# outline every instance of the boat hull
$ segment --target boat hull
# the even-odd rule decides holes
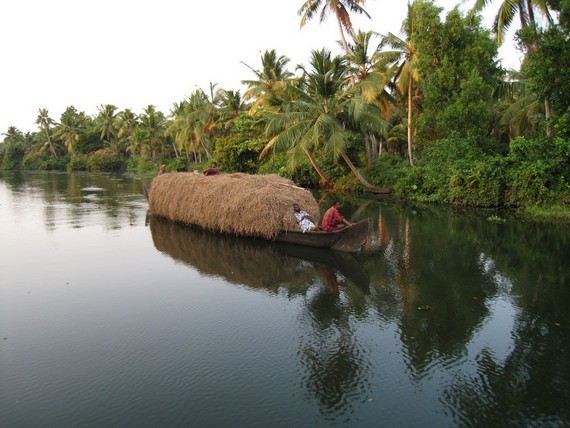
[[[365,243],[369,236],[370,224],[370,219],[365,219],[337,231],[331,232],[324,232],[320,231],[312,232],[288,231],[280,232],[275,239],[276,241],[314,247],[323,248],[330,248],[334,250],[352,252],[356,251]]]

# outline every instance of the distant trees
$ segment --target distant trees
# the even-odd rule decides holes
[[[501,8],[526,21],[523,30],[518,32],[518,40],[526,55],[520,73],[503,71],[496,60],[498,46],[495,39],[510,22],[505,16],[498,20],[495,34],[481,27],[481,17],[452,9],[443,19],[441,9],[429,0],[411,1],[400,35],[352,29],[351,13],[366,14],[363,0],[306,0],[300,8],[301,25],[318,16],[322,20],[331,13],[337,19],[344,53],[337,55],[327,48],[312,50],[307,64],[299,64],[291,71],[289,58],[270,49],[261,54],[259,65],[245,65],[253,76],[242,80],[246,91],[225,89],[212,82],[207,89],[198,89],[174,104],[168,115],[150,105],[138,113],[109,104],[99,105],[93,118],[69,106],[57,122],[42,108],[36,120],[39,131],[24,135],[13,127],[8,130],[0,147],[1,168],[137,170],[154,170],[159,163],[169,163],[169,170],[190,170],[211,159],[216,159],[224,171],[273,172],[301,178],[304,184],[351,187],[380,192],[389,186],[418,200],[490,205],[517,199],[501,193],[515,175],[520,190],[509,194],[522,196],[526,179],[563,189],[564,185],[542,177],[554,177],[561,164],[570,130],[570,77],[566,63],[570,62],[569,33],[570,13],[566,1],[504,1]],[[555,159],[544,168],[544,158],[539,156],[515,174],[496,172],[522,159],[511,152],[523,149],[534,155],[536,147],[541,147]],[[547,17],[544,28],[534,25],[534,11]],[[488,5],[488,1],[477,2],[476,9]],[[531,176],[533,171],[541,171],[538,178]],[[532,202],[534,194],[524,198]]]

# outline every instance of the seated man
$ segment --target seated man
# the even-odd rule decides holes
[[[327,210],[323,217],[322,223],[322,227],[323,231],[328,232],[332,232],[342,228],[353,224],[340,214],[339,209],[341,204],[338,200],[333,202],[332,206]]]
[[[203,171],[203,174],[207,176],[215,175],[219,175],[220,172],[216,162],[214,162],[210,165],[212,166],[208,168]]]
[[[310,216],[306,211],[300,209],[299,204],[293,204],[294,214],[300,229],[304,233],[308,231],[316,231],[320,229],[315,225]]]

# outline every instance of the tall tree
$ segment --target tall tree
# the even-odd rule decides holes
[[[132,140],[136,127],[139,123],[138,116],[128,108],[119,112],[116,117],[117,136],[117,140],[121,151],[126,150],[127,147],[131,145]]]
[[[81,135],[85,130],[88,118],[83,112],[78,112],[75,107],[69,105],[60,118],[60,122],[54,129],[53,134],[53,138],[59,140],[67,149],[68,153],[73,154],[75,146]]]
[[[320,8],[320,22],[323,22],[330,13],[334,14],[338,24],[342,44],[347,55],[349,54],[348,46],[344,32],[350,35],[353,33],[353,29],[350,12],[362,14],[370,18],[370,16],[363,6],[366,0],[306,0],[297,13],[301,16],[301,28],[318,13]]]
[[[220,109],[221,117],[224,121],[228,121],[233,120],[237,118],[240,112],[244,110],[245,105],[239,90],[235,91],[231,90],[222,90],[220,96]]]
[[[503,0],[499,8],[494,21],[493,30],[496,35],[498,45],[503,44],[504,36],[511,25],[515,17],[519,16],[521,28],[524,31],[529,28],[535,29],[535,11],[537,11],[546,17],[551,26],[554,22],[550,12],[551,0]],[[544,108],[547,121],[546,134],[551,135],[550,120],[551,114],[550,97],[544,96]],[[536,51],[538,47],[536,38],[529,38],[524,45],[528,53]],[[471,12],[476,13],[482,10],[489,5],[490,0],[477,0]]]
[[[96,117],[96,121],[102,131],[100,137],[102,141],[106,142],[112,146],[117,133],[116,120],[116,115],[117,107],[113,105],[109,104],[105,104],[98,107],[98,113]]]
[[[516,71],[511,71],[507,73],[507,79],[501,82],[494,88],[493,95],[493,99],[499,103],[500,115],[492,130],[493,135],[498,139],[506,138],[507,142],[519,136],[525,136],[529,137],[536,131],[537,125],[536,116],[544,113],[543,108],[533,87],[532,82],[521,73]]]
[[[387,129],[389,115],[393,99],[388,90],[393,72],[393,67],[387,67],[386,64],[378,54],[376,47],[371,47],[372,39],[379,34],[370,31],[366,32],[358,31],[353,38],[353,42],[349,44],[349,52],[348,59],[357,89],[356,93],[362,96],[364,104],[372,104],[377,107],[382,119],[380,128],[371,130],[364,130],[366,152],[369,166],[371,166],[372,159],[376,159],[381,151],[382,145]]]
[[[149,105],[139,117],[140,121],[135,131],[133,141],[134,146],[144,157],[150,153],[152,160],[156,160],[159,154],[163,153],[165,146],[165,141],[166,119],[163,113],[157,110],[155,106]]]
[[[212,151],[214,143],[214,137],[218,124],[219,112],[216,104],[221,103],[222,93],[220,90],[215,90],[217,85],[210,83],[210,95],[201,89],[194,91],[188,98],[177,104],[173,110],[173,120],[167,130],[168,134],[173,137],[179,151],[185,150],[188,158],[192,153],[196,162],[201,162],[201,157],[204,152],[209,160],[212,158]]]
[[[29,146],[26,136],[17,128],[13,126],[10,126],[6,133],[2,134],[4,138],[0,145],[0,169],[12,170],[21,168],[24,157]]]
[[[546,17],[549,23],[553,24],[553,19],[550,13],[549,0],[502,0],[494,20],[493,29],[499,45],[503,43],[505,34],[512,24],[516,16],[518,15],[522,29],[535,25],[535,11],[537,11]],[[472,10],[473,13],[478,13],[490,4],[492,0],[476,0]]]
[[[271,112],[266,132],[272,138],[262,152],[262,156],[274,147],[278,150],[286,150],[289,156],[290,166],[296,165],[302,157],[307,156],[312,165],[323,180],[330,184],[327,178],[318,167],[311,154],[315,150],[322,150],[335,160],[342,157],[355,175],[364,186],[370,190],[377,190],[362,175],[345,152],[352,134],[347,127],[347,116],[351,110],[350,105],[353,100],[347,84],[347,68],[345,59],[339,56],[333,57],[327,49],[312,52],[310,69],[303,68],[305,86],[291,89],[298,92],[298,98],[289,100],[280,112]]]
[[[488,31],[481,26],[481,18],[477,16],[464,16],[457,7],[449,11],[443,22],[441,18],[441,9],[428,1],[416,0],[413,6],[421,11],[415,14],[416,20],[413,39],[417,57],[417,66],[422,80],[420,97],[417,102],[418,114],[414,119],[415,123],[414,137],[419,144],[431,143],[437,140],[446,138],[453,134],[458,137],[471,137],[480,144],[486,144],[493,120],[492,114],[491,97],[493,88],[497,83],[500,72],[496,61],[497,45],[492,39]]]
[[[294,75],[286,69],[290,59],[285,56],[278,56],[275,50],[264,51],[261,57],[261,70],[256,69],[244,63],[256,76],[258,80],[244,80],[242,81],[248,88],[244,95],[244,99],[250,99],[254,100],[250,110],[253,114],[257,111],[259,107],[271,108],[277,105],[287,85],[288,80]]]
[[[412,4],[408,3],[407,14],[401,28],[401,32],[405,38],[403,39],[389,32],[383,37],[379,49],[388,46],[393,50],[381,51],[380,55],[385,62],[395,64],[397,68],[394,78],[397,87],[401,94],[407,96],[407,136],[408,158],[411,166],[414,166],[413,151],[413,131],[412,127],[413,115],[414,84],[420,83],[420,73],[417,65],[418,55],[414,41],[416,32],[415,30],[417,18],[416,15],[419,8],[417,1]]]
[[[51,132],[51,126],[56,123],[53,119],[49,117],[49,113],[47,109],[39,109],[39,115],[37,116],[36,123],[44,134],[46,141],[45,146],[49,147],[50,152],[51,152],[53,157],[57,158],[58,157],[54,143],[52,139]]]

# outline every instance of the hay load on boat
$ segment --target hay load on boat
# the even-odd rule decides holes
[[[280,233],[298,230],[292,207],[295,203],[310,214],[315,221],[319,221],[320,215],[318,204],[309,190],[296,186],[293,181],[273,174],[261,175],[252,175],[239,173],[208,176],[192,173],[170,173],[157,176],[152,181],[149,198],[149,209],[152,214],[180,223],[195,225],[213,231],[243,236],[260,237],[266,239],[275,239]]]

